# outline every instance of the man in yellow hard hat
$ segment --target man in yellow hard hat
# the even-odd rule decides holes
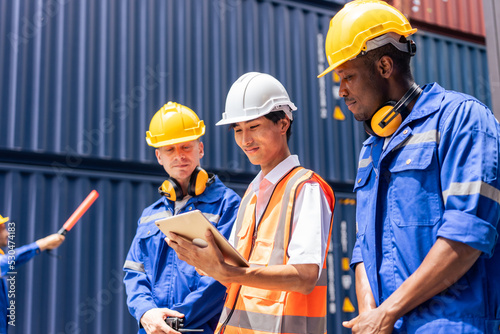
[[[500,211],[500,171],[499,164],[500,126],[489,109],[473,97],[444,89],[436,83],[419,87],[414,81],[409,61],[416,51],[415,44],[407,38],[415,32],[403,14],[383,1],[365,0],[349,2],[331,21],[325,46],[329,67],[321,76],[334,70],[341,80],[339,93],[356,120],[363,122],[370,137],[366,140],[360,153],[355,188],[357,195],[357,238],[350,265],[355,271],[359,316],[343,324],[355,333],[499,333],[500,324],[500,247],[498,243]]]
[[[258,333],[263,334],[294,333],[325,334],[327,309],[326,256],[330,240],[335,199],[332,189],[319,175],[301,166],[297,155],[292,155],[288,145],[295,106],[284,87],[276,78],[264,73],[252,72],[243,75],[234,82],[227,95],[225,113],[217,125],[227,124],[233,129],[235,141],[252,164],[260,166],[261,170],[249,186],[243,198],[231,239],[235,247],[249,263],[250,267],[237,267],[225,262],[219,249],[208,231],[209,246],[202,249],[193,246],[174,235],[170,235],[169,244],[178,252],[180,257],[226,285],[228,289],[224,308],[218,327],[218,333],[234,334],[239,333]]]
[[[204,145],[199,138],[205,134],[205,126],[192,109],[174,102],[167,102],[153,117],[146,135],[147,144],[154,147],[157,160],[169,176],[159,189],[161,196],[157,201],[144,210],[138,222],[138,228],[124,265],[125,274],[124,281],[128,298],[127,303],[131,314],[137,319],[140,333],[175,333],[165,322],[166,317],[184,317],[184,328],[203,329],[205,333],[213,333],[222,308],[226,288],[212,278],[200,276],[192,266],[178,259],[177,255],[164,241],[165,236],[155,224],[156,220],[199,209],[225,237],[229,237],[239,205],[240,197],[233,191],[225,186],[216,175],[208,173],[200,167],[200,160],[204,155]]]
[[[15,232],[16,226],[14,222],[9,222],[9,217],[4,217],[0,215],[0,268],[2,280],[0,278],[0,334],[7,333],[9,323],[15,326],[15,319],[9,319],[9,308],[14,300],[9,301],[9,288],[6,276],[15,275],[18,267],[31,259],[36,255],[46,250],[58,248],[66,238],[62,235],[56,233],[40,239],[28,245],[16,248],[15,239],[11,236],[9,239],[9,232]],[[15,304],[10,308],[15,310]],[[5,253],[3,249],[7,249]]]

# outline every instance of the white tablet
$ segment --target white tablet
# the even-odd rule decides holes
[[[247,261],[210,222],[199,210],[194,210],[189,212],[176,215],[158,220],[155,222],[159,229],[166,235],[170,232],[173,232],[192,242],[194,244],[200,247],[205,247],[208,245],[205,239],[205,234],[206,230],[210,230],[214,236],[215,241],[222,253],[226,262],[232,265],[243,267],[250,267]]]

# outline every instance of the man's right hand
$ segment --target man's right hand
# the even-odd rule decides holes
[[[57,233],[46,236],[46,237],[37,240],[36,242],[38,246],[41,251],[53,249],[59,247],[65,239],[65,237],[64,236]]]
[[[177,334],[180,333],[174,330],[166,324],[165,319],[170,316],[171,317],[184,317],[184,315],[176,311],[165,308],[155,308],[149,310],[142,316],[140,321],[143,327],[148,334],[165,334],[163,333],[172,334]]]

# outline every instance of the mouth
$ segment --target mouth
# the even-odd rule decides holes
[[[257,147],[252,147],[248,148],[244,148],[244,152],[247,154],[252,154],[256,152],[259,148]]]
[[[189,166],[188,164],[179,164],[181,165],[177,165],[171,166],[174,168],[185,168]]]
[[[350,110],[351,106],[353,106],[356,102],[355,100],[351,99],[344,99],[345,103],[349,110]]]

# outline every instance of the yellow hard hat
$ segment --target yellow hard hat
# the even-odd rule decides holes
[[[362,51],[370,51],[367,47],[367,41],[386,34],[391,33],[406,37],[418,31],[412,28],[408,20],[400,11],[383,1],[373,0],[356,0],[346,4],[331,20],[325,43],[325,50],[329,66],[325,71],[317,77],[321,77],[330,72],[345,62],[354,58],[359,55]],[[384,42],[378,43],[377,47],[390,43],[401,49],[390,37]]]
[[[3,217],[1,214],[0,216],[0,225],[6,223],[8,220],[9,222],[9,217]]]
[[[189,108],[174,102],[168,102],[154,115],[150,123],[149,131],[146,132],[146,140],[149,146],[159,147],[191,141],[200,138],[205,132],[205,126],[203,121],[199,119],[195,112]]]

